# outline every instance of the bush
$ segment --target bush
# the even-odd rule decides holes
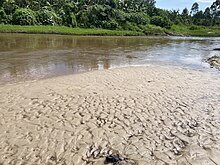
[[[103,24],[103,28],[112,30],[116,30],[119,26],[117,22],[115,20],[111,20],[109,21],[105,21]]]
[[[59,11],[59,15],[62,19],[62,25],[63,25],[71,27],[76,27],[77,25],[76,17],[74,13],[76,12],[76,7],[74,3],[68,3],[64,5],[62,10]]]
[[[16,10],[16,9],[20,8],[13,2],[15,1],[10,1],[8,0],[4,2],[2,7],[3,7],[4,10],[7,15],[12,15]]]
[[[141,31],[139,27],[138,28],[137,24],[129,22],[125,22],[125,23],[120,24],[122,29],[124,30],[137,31]]]
[[[130,15],[129,14],[124,12],[120,10],[114,10],[113,15],[114,19],[115,17],[117,21],[121,23],[124,23],[130,19]]]
[[[102,5],[91,5],[93,6],[89,6],[87,10],[83,10],[78,13],[77,15],[77,19],[79,23],[80,26],[84,27],[88,27],[93,28],[91,27],[102,28],[104,26],[108,27],[113,26],[110,28],[114,28],[112,27],[117,26],[115,22],[112,22],[111,21],[111,19],[112,11],[108,11],[109,9],[110,8]],[[110,25],[108,22],[111,22]]]
[[[73,27],[77,27],[77,23],[75,15],[72,13],[71,13],[68,18],[69,18],[69,21],[67,22],[69,26]]]
[[[100,5],[93,5],[89,7],[87,8],[89,9],[79,12],[77,16],[77,17],[81,26],[86,27],[95,27],[100,28],[102,27],[103,21],[107,21],[107,19],[108,15],[105,13],[105,9],[104,6]]]
[[[42,25],[56,25],[60,23],[61,21],[61,19],[57,16],[55,12],[44,9],[43,9],[39,11],[38,10],[37,17],[38,23]]]
[[[76,16],[78,21],[78,25],[81,27],[89,27],[89,20],[88,15],[86,11],[80,11]]]
[[[5,0],[1,0],[0,3],[0,8],[4,6],[2,5],[7,1]]]
[[[4,10],[0,9],[0,24],[3,23],[7,23],[7,16]]]
[[[198,27],[193,25],[193,26],[190,27],[189,30],[198,30],[199,28]]]
[[[15,25],[34,25],[38,22],[36,20],[36,16],[35,12],[30,9],[20,8],[16,10],[12,17],[12,23]]]
[[[159,35],[164,34],[164,29],[158,26],[152,25],[140,25],[140,27],[143,33],[147,35]]]
[[[62,18],[62,24],[66,26],[73,27],[77,27],[77,23],[75,15],[72,13],[68,13],[70,14],[65,14]]]
[[[151,24],[162,27],[162,28],[166,28],[170,29],[171,27],[171,21],[166,17],[157,16],[153,16],[151,19]]]
[[[206,26],[211,26],[212,25],[212,21],[209,20],[211,19],[202,19],[201,21],[201,25]]]
[[[132,13],[131,12],[129,21],[132,22],[137,23],[135,24],[145,25],[150,23],[150,20],[148,15],[144,13]]]

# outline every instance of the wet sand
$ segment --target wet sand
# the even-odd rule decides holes
[[[0,164],[22,164],[75,165],[91,164],[96,165],[102,165],[106,156],[112,153],[118,153],[140,165],[155,164],[159,165],[168,164],[202,164],[206,165],[219,164],[220,160],[220,78],[210,73],[167,67],[147,66],[145,67],[131,67],[97,71],[48,79],[0,86]]]

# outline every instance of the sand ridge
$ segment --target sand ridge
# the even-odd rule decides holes
[[[106,155],[113,153],[119,153],[125,157],[135,161],[138,165],[155,164],[220,164],[220,144],[220,78],[209,73],[165,67],[150,66],[146,67],[132,67],[90,72],[77,75],[66,76],[32,82],[26,82],[18,84],[0,86],[0,164],[38,164],[79,165],[88,164],[99,165],[103,164]]]

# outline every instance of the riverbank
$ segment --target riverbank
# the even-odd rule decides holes
[[[0,86],[0,129],[1,133],[0,140],[0,163],[5,164],[73,164],[77,165],[88,164],[98,165],[103,164],[105,157],[114,153],[119,153],[128,159],[136,161],[138,165],[155,164],[199,164],[203,163],[210,164],[219,162],[220,146],[219,142],[220,134],[219,112],[220,78],[209,73],[181,69],[169,67],[152,66],[146,67],[131,67],[89,72],[81,74],[58,77],[49,79],[8,85]]]
[[[0,33],[20,33],[41,34],[53,34],[74,35],[84,35],[105,36],[140,36],[155,35],[159,35],[163,36],[167,35],[178,36],[188,36],[209,37],[219,37],[220,35],[220,28],[216,26],[212,27],[194,26],[186,26],[174,25],[170,28],[172,29],[167,29],[159,27],[152,25],[147,25],[145,26],[141,25],[137,31],[116,30],[98,29],[75,28],[73,28],[62,26],[29,26],[9,25],[0,25]]]
[[[173,35],[178,34],[185,36],[189,36],[204,37],[220,37],[220,26],[198,26],[192,25],[194,26],[177,25],[173,25],[168,31],[168,33],[173,33],[175,34]]]
[[[141,32],[131,31],[122,31],[116,30],[98,29],[93,29],[77,28],[73,28],[62,26],[28,26],[10,25],[0,25],[0,33],[21,33],[40,34],[53,34],[72,35],[86,35],[105,36],[142,36],[145,34]]]

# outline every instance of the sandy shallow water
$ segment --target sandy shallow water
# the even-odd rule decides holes
[[[0,86],[0,164],[6,165],[11,164],[21,164],[76,165],[92,164],[97,165],[102,165],[106,156],[112,153],[117,153],[141,165],[155,164],[159,165],[174,164],[202,164],[207,165],[220,164],[220,77],[214,74],[168,67],[148,66],[144,67],[131,67],[97,71],[42,80]]]

